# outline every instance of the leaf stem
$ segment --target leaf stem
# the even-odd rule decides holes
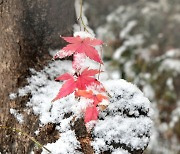
[[[80,20],[81,21],[80,28],[81,30],[81,23],[84,29],[85,32],[86,30],[89,34],[89,32],[86,25],[85,24],[83,20],[82,13],[83,15],[82,11],[83,13],[83,0],[80,0],[80,14],[77,20],[79,21]]]
[[[102,45],[100,48],[100,56],[102,59]],[[101,70],[101,64],[100,62],[99,69],[99,73]],[[98,75],[98,81],[100,77],[100,72]]]
[[[22,131],[22,130],[15,128],[8,127],[6,126],[0,125],[0,129],[5,129],[10,130],[15,132],[20,133],[25,136],[27,137],[41,148],[45,149],[47,152],[51,154],[51,151],[49,150],[41,144],[35,139],[29,135],[25,132]]]

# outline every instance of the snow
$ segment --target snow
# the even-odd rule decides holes
[[[180,58],[180,49],[169,49],[171,50],[167,50],[166,53],[161,56],[155,58],[157,59],[154,60],[158,61],[169,60],[178,60],[176,59]]]
[[[15,93],[11,93],[9,96],[10,99],[12,100],[16,98],[17,96],[17,94]]]
[[[172,50],[168,50],[165,55],[165,57],[171,58],[176,57],[180,57],[180,50],[178,49],[170,49]]]
[[[83,66],[86,59],[86,57],[84,53],[76,53],[78,54],[74,54],[73,59],[73,64],[72,64],[74,69],[79,70],[80,70],[85,67]]]
[[[137,21],[133,20],[128,22],[126,27],[122,30],[121,30],[120,34],[120,38],[124,39],[125,38],[126,38],[131,30],[137,25]]]
[[[63,58],[69,56],[70,56],[75,52],[73,51],[69,51],[59,50],[56,54],[54,58],[58,57],[59,58]]]
[[[167,82],[166,80],[166,85],[168,86],[170,90],[174,90],[173,79],[174,78],[168,78]]]
[[[87,32],[83,31],[78,31],[74,33],[74,37],[77,37],[78,36],[83,39],[88,38],[89,38],[93,39],[94,37],[94,36]]]
[[[106,110],[100,113],[99,118],[104,120],[99,120],[92,124],[95,125],[93,132],[94,140],[92,143],[93,147],[97,153],[102,150],[110,150],[115,153],[118,151],[122,153],[120,149],[113,148],[110,144],[112,142],[121,143],[125,143],[133,149],[137,149],[146,147],[149,141],[149,133],[152,123],[151,119],[149,118],[151,115],[151,110],[150,103],[148,99],[144,97],[143,93],[135,86],[129,83],[124,80],[111,80],[103,82],[107,91],[112,97],[110,100],[110,104]],[[42,70],[38,72],[31,68],[32,76],[27,79],[28,85],[23,88],[19,89],[18,93],[16,94],[18,97],[26,95],[30,93],[32,97],[30,99],[27,103],[27,107],[33,109],[34,114],[39,115],[40,124],[38,125],[42,126],[48,123],[55,123],[59,125],[55,128],[60,132],[60,138],[54,143],[48,143],[45,147],[52,151],[53,154],[79,153],[78,149],[79,147],[79,143],[77,139],[73,130],[71,130],[71,121],[74,117],[78,118],[83,116],[84,111],[88,104],[93,102],[91,100],[83,98],[78,101],[75,98],[73,93],[66,97],[51,103],[51,101],[56,95],[62,84],[63,83],[54,81],[54,78],[63,73],[73,71],[71,66],[72,62],[64,60],[65,61],[54,61],[47,66]],[[102,105],[107,104],[109,103],[103,100]],[[11,110],[12,113],[15,113],[14,110]],[[123,111],[127,111],[126,115]],[[43,150],[43,154],[47,152]],[[66,117],[67,113],[70,116]],[[147,133],[147,136],[142,135]],[[94,88],[92,86],[90,89]]]
[[[117,49],[116,50],[113,56],[113,58],[117,60],[121,58],[121,56],[125,51],[127,48],[126,46],[122,46]]]
[[[110,103],[106,110],[102,112],[99,117],[103,120],[98,120],[98,121],[92,133],[95,138],[92,144],[97,154],[101,151],[107,151],[109,150],[113,152],[117,148],[113,148],[112,145],[114,143],[120,144],[124,144],[132,150],[144,149],[148,145],[150,138],[149,138],[152,125],[152,121],[149,116],[152,116],[152,111],[150,105],[150,103],[148,99],[144,97],[143,93],[134,85],[123,80],[111,80],[104,82],[104,84],[107,90],[112,97],[110,99]]]
[[[56,128],[60,133],[61,137],[54,143],[50,143],[46,145],[47,148],[52,151],[53,154],[79,153],[75,149],[79,147],[79,143],[76,138],[74,132],[71,130],[70,123],[75,114],[79,114],[82,109],[82,104],[77,107],[77,100],[75,99],[73,94],[69,95],[69,96],[57,101],[53,102],[54,103],[51,102],[58,92],[60,88],[62,83],[61,83],[54,81],[54,78],[63,73],[72,71],[72,67],[71,66],[72,62],[68,61],[54,61],[51,63],[42,70],[38,72],[33,69],[31,69],[32,76],[31,77],[27,79],[28,83],[28,85],[23,88],[19,89],[18,93],[16,95],[20,97],[26,95],[27,95],[29,92],[32,96],[27,104],[27,107],[33,109],[34,114],[39,115],[39,118],[40,122],[39,126],[42,126],[49,123],[59,123],[60,125]],[[11,111],[15,116],[19,116],[18,115],[15,111],[11,109]],[[69,117],[65,118],[65,115],[73,113]],[[37,129],[36,133],[40,132]],[[44,154],[47,151],[43,151]]]
[[[134,61],[127,61],[124,65],[124,70],[128,76],[130,78],[134,78],[136,75],[133,69],[132,70]]]
[[[179,70],[180,66],[180,60],[176,59],[178,60],[174,59],[165,59],[162,63],[159,69],[161,71],[169,71],[170,70],[177,74],[178,73],[179,75],[180,71],[180,68]]]
[[[127,150],[124,150],[120,148],[119,148],[115,150],[111,153],[114,154],[129,154]]]
[[[171,119],[171,121],[169,125],[172,129],[178,121],[180,117],[180,101],[178,101],[176,109],[172,112]]]
[[[153,89],[151,85],[146,84],[145,86],[144,84],[143,91],[146,97],[152,100],[153,100],[153,99],[155,95],[154,89]]]
[[[105,87],[106,89],[110,89],[110,91],[107,90],[110,95],[113,96],[116,94],[118,94],[118,96],[114,97],[111,98],[111,101],[117,101],[118,98],[119,103],[115,104],[112,107],[110,104],[109,108],[110,108],[117,111],[119,108],[123,108],[127,109],[132,112],[135,112],[137,108],[142,108],[143,111],[149,113],[147,114],[150,114],[149,109],[151,108],[149,100],[145,97],[144,96],[144,95],[136,86],[121,79],[122,80],[116,80],[108,81],[105,83]],[[113,86],[113,90],[112,88]]]
[[[10,112],[17,120],[21,125],[24,121],[24,118],[22,114],[20,114],[17,110],[10,108]]]
[[[61,135],[59,139],[54,143],[47,144],[46,147],[46,148],[50,150],[52,154],[83,154],[77,150],[74,150],[80,148],[80,145],[75,136],[75,135],[74,131],[69,130],[69,131],[64,132],[66,133],[61,133]],[[48,153],[43,148],[43,150],[42,154],[50,154]]]
[[[120,47],[114,52],[113,57],[115,60],[120,60],[121,56],[123,53],[124,52],[130,47],[135,47],[140,46],[144,43],[143,36],[141,34],[137,34],[133,36],[129,36]]]
[[[118,70],[116,70],[112,72],[111,73],[110,75],[112,79],[119,79],[120,78],[120,74]]]

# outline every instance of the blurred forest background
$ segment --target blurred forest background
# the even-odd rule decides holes
[[[104,59],[106,62],[106,68],[109,73],[109,77],[113,79],[122,78],[134,83],[142,90],[152,103],[154,110],[153,122],[155,123],[150,144],[145,153],[148,154],[180,154],[180,76],[180,0],[98,0],[86,0],[84,6],[86,10],[86,15],[89,21],[90,27],[94,29],[98,37],[102,39],[107,44],[104,48]]]

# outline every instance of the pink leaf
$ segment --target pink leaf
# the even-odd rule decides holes
[[[85,116],[84,120],[86,124],[87,123],[93,120],[97,120],[98,118],[98,111],[96,107],[95,106],[91,106],[86,108]]]
[[[67,52],[70,51],[76,52],[79,48],[79,43],[77,44],[69,44],[65,47],[61,49],[65,51]]]
[[[88,56],[91,59],[99,63],[102,63],[102,61],[99,55],[97,50],[94,47],[98,45],[102,45],[100,44],[104,43],[100,40],[96,39],[85,38],[81,38],[79,36],[75,37],[62,37],[63,39],[69,43],[71,44],[69,44],[61,50],[64,53],[58,53],[58,55],[54,57],[64,58],[67,54],[67,56],[74,54],[72,53],[85,53],[87,57]]]
[[[99,73],[99,70],[95,69],[90,69],[89,71],[87,67],[85,70],[84,68],[84,71],[80,74],[83,76],[93,76]]]
[[[79,76],[75,75],[75,77],[71,75],[68,73],[66,73],[62,75],[55,79],[58,80],[68,80],[63,85],[55,99],[52,101],[54,101],[61,98],[66,96],[73,92],[76,88],[80,90],[85,90],[87,86],[94,82],[96,82],[96,79],[92,76],[98,73],[97,70],[92,70],[91,68],[89,71],[87,67]]]
[[[81,38],[78,36],[76,37],[60,37],[63,38],[66,42],[71,43],[77,43],[81,42]]]
[[[97,80],[93,77],[91,76],[93,76],[98,73],[99,73],[99,70],[95,70],[91,69],[89,71],[87,67],[81,74],[78,78],[77,81],[77,88],[82,90],[86,89],[87,86],[91,84],[91,83],[96,81]]]
[[[84,50],[86,55],[91,59],[97,62],[102,64],[103,63],[100,57],[99,56],[98,52],[97,51],[94,47],[88,46],[87,45],[86,50]]]
[[[104,43],[102,41],[94,38],[95,39],[86,38],[85,40],[86,44],[91,45],[89,46],[93,46],[102,45]]]
[[[65,80],[72,79],[74,77],[68,73],[66,73],[56,78],[55,80]]]
[[[76,81],[75,83],[73,79],[70,80],[66,81],[65,85],[64,83],[56,97],[52,100],[52,102],[64,97],[72,93],[72,91],[73,93],[76,87]]]

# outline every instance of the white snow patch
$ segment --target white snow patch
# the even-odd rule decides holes
[[[64,115],[65,114],[71,111],[71,109],[67,106],[72,106],[76,101],[73,95],[69,95],[69,96],[57,101],[53,103],[51,103],[52,99],[56,96],[60,88],[61,88],[62,82],[58,82],[54,81],[54,78],[61,74],[65,73],[66,72],[71,72],[72,68],[71,67],[71,62],[69,61],[54,61],[47,66],[42,70],[40,72],[36,72],[34,69],[30,69],[33,74],[30,78],[27,79],[29,84],[23,88],[19,89],[18,96],[23,96],[29,94],[27,93],[31,93],[32,96],[27,104],[27,106],[32,107],[35,114],[39,116],[41,124],[47,124],[48,122],[52,122],[56,123],[61,122],[58,120],[61,120]]]
[[[10,112],[13,116],[14,114],[14,116],[21,125],[24,121],[24,118],[22,114],[18,113],[18,111],[14,109],[10,108]]]
[[[124,46],[119,47],[115,52],[113,56],[113,57],[115,60],[119,60],[122,54],[126,51],[127,47],[127,46],[124,45]]]
[[[120,34],[120,38],[124,39],[125,38],[129,35],[130,31],[137,25],[137,21],[133,20],[128,22],[126,27],[122,30],[121,30]]]
[[[180,66],[180,60],[176,59],[165,59],[161,64],[160,69],[158,70],[163,71],[170,71],[168,70],[175,72],[176,73],[180,73],[180,68],[179,70]]]
[[[9,96],[10,99],[12,100],[16,98],[17,96],[17,94],[15,93],[11,93]]]
[[[119,149],[115,149],[112,153],[113,154],[129,154],[129,152],[128,151],[121,148],[117,148]]]
[[[172,50],[168,50],[165,55],[165,57],[171,58],[175,57],[173,58],[180,57],[180,50],[178,49],[170,49]]]
[[[83,154],[77,150],[76,149],[80,148],[80,144],[76,138],[74,131],[68,130],[70,131],[67,131],[63,133],[61,133],[61,135],[59,139],[54,143],[48,143],[45,147],[49,150],[50,150],[52,154]],[[43,148],[43,150],[42,154],[50,154],[45,150]]]
[[[176,108],[173,112],[172,111],[171,120],[169,125],[172,129],[179,120],[180,116],[180,99],[177,103],[178,106]]]
[[[75,53],[73,57],[73,61],[72,65],[75,70],[82,70],[83,67],[84,69],[84,64],[86,57],[87,56],[83,53],[77,53],[76,54]]]
[[[124,65],[124,70],[126,73],[129,79],[130,78],[134,78],[136,75],[134,71],[133,72],[133,67],[134,63],[133,60],[131,61],[127,61]]]
[[[155,95],[154,89],[153,89],[151,85],[150,85],[147,84],[143,86],[143,91],[146,97],[147,97],[152,100],[153,100],[153,99]]]
[[[78,31],[74,33],[74,37],[77,37],[78,36],[83,39],[88,38],[89,38],[93,39],[94,37],[94,36],[87,32],[83,31]]]
[[[139,34],[137,34],[133,36],[129,36],[127,39],[127,40],[124,41],[123,45],[116,50],[113,56],[113,59],[121,61],[120,60],[121,56],[123,53],[124,52],[130,47],[136,47],[141,46],[144,42],[143,35]]]
[[[168,86],[170,90],[174,90],[173,79],[174,78],[168,78],[167,82],[166,80],[166,85]]]
[[[102,151],[106,151],[108,150],[112,151],[116,150],[112,147],[112,143],[120,144],[124,144],[132,149],[144,149],[148,145],[150,138],[149,138],[152,125],[152,121],[149,116],[151,116],[152,110],[150,106],[150,103],[148,99],[144,97],[143,93],[135,86],[133,84],[129,83],[124,80],[111,80],[104,82],[104,84],[107,90],[112,97],[110,100],[110,104],[104,112],[100,112],[99,117],[103,120],[99,120],[94,128],[93,135],[95,138],[92,145],[97,154],[98,154]],[[124,114],[124,111],[128,113]],[[130,117],[133,116],[135,117]],[[146,135],[143,134],[148,134]]]
[[[110,75],[112,79],[119,79],[120,77],[120,72],[118,70],[114,70],[113,73],[112,71]]]

